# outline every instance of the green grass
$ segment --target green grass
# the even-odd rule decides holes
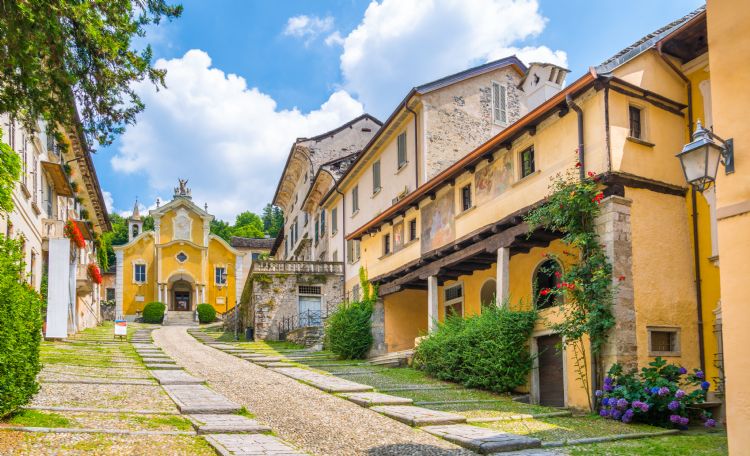
[[[128,419],[142,427],[149,429],[161,429],[167,427],[180,431],[188,431],[193,429],[191,422],[187,419],[180,416],[168,415],[155,415],[151,416],[147,415],[139,415],[131,414],[129,415],[123,416],[123,419]]]
[[[595,415],[585,415],[587,416],[545,418],[485,423],[478,424],[480,426],[504,432],[538,438],[544,441],[562,441],[576,439],[645,432],[659,432],[665,429],[642,424],[627,424],[612,420],[603,419]]]
[[[685,434],[634,440],[625,440],[598,444],[574,446],[564,449],[568,453],[575,456],[595,455],[600,456],[625,456],[638,455],[661,456],[720,456],[728,454],[726,434],[722,432],[709,433],[689,431]]]
[[[71,427],[72,424],[70,420],[62,415],[50,412],[45,412],[33,410],[24,410],[12,416],[6,423],[15,426],[37,427],[62,428]]]
[[[542,406],[513,401],[509,400],[501,402],[453,404],[431,405],[423,406],[431,409],[457,413],[470,418],[508,417],[521,414],[530,415],[560,412],[560,410]],[[394,394],[402,396],[401,392],[395,392]]]
[[[246,407],[243,406],[237,413],[239,415],[249,418],[255,418],[256,415],[247,410]]]

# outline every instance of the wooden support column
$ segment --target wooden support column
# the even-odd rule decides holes
[[[496,305],[500,306],[504,304],[509,295],[509,269],[510,247],[501,247],[497,250],[496,279]]]
[[[438,283],[437,276],[433,275],[427,278],[428,288],[428,331],[431,333],[437,329],[438,317]]]

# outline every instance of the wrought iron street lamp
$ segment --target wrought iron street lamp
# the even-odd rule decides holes
[[[695,187],[697,191],[704,192],[716,179],[719,162],[724,164],[726,174],[734,173],[733,139],[724,140],[702,126],[698,120],[696,129],[692,136],[692,141],[684,146],[681,152],[676,155],[680,160],[685,177],[688,183]]]

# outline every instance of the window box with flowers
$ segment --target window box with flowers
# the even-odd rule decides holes
[[[102,284],[103,279],[99,268],[96,264],[92,263],[88,265],[88,274],[92,281],[96,284]]]
[[[71,240],[78,248],[85,248],[85,240],[81,231],[76,222],[72,220],[68,220],[65,225],[64,230],[64,236]]]

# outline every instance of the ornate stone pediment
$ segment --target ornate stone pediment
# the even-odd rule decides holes
[[[173,220],[173,239],[192,240],[191,232],[192,226],[192,220],[189,215],[187,210],[185,208],[181,208],[176,211],[176,214]]]

